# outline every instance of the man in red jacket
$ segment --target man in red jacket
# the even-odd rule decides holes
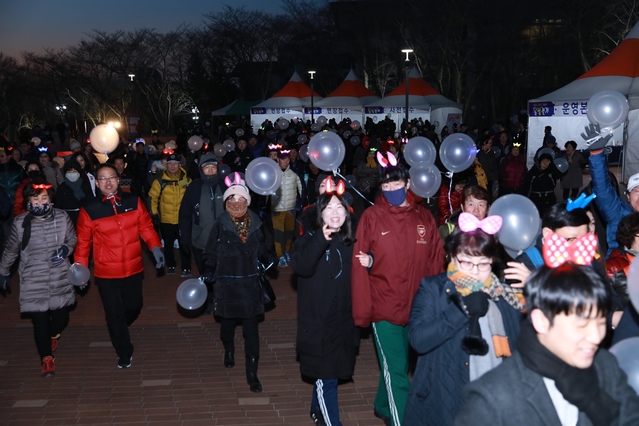
[[[95,281],[101,296],[110,338],[119,358],[118,368],[130,368],[134,348],[131,343],[128,327],[138,316],[142,307],[142,283],[144,266],[142,256],[141,237],[152,252],[156,261],[156,268],[164,267],[164,256],[161,250],[160,240],[153,226],[152,220],[140,198],[136,195],[119,191],[119,179],[117,171],[112,164],[105,163],[99,166],[96,172],[96,185],[100,192],[98,197],[80,210],[77,226],[78,243],[74,256],[77,263],[88,266],[90,253],[93,248]]]
[[[389,154],[389,160],[381,162],[384,167],[380,169],[382,194],[371,207],[364,212],[358,225],[354,250],[351,284],[355,325],[362,327],[372,325],[381,371],[378,389],[374,404],[374,413],[388,425],[398,426],[402,424],[404,410],[410,386],[408,375],[409,346],[407,325],[413,299],[419,287],[421,278],[438,274],[444,271],[445,253],[434,219],[427,209],[415,203],[414,196],[408,192],[410,181],[407,170]]]

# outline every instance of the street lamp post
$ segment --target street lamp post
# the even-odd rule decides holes
[[[311,99],[311,124],[315,123],[314,122],[314,91],[313,87],[314,79],[314,75],[317,71],[307,71],[310,75],[310,79]]]
[[[403,49],[402,52],[406,54],[405,65],[405,109],[406,129],[408,129],[409,117],[409,71],[410,63],[409,54],[414,51],[411,49]]]
[[[59,104],[55,106],[55,108],[58,112],[60,115],[60,119],[63,119],[64,117],[65,112],[67,108],[66,105],[62,104]]]
[[[199,110],[196,105],[195,107],[192,108],[192,113],[194,114],[193,119],[197,125],[199,118]]]

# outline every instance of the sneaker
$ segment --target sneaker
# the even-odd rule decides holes
[[[175,267],[169,267],[167,273],[169,275],[175,275],[176,272]]]
[[[54,357],[52,356],[45,356],[42,360],[42,373],[41,371],[42,377],[53,377],[55,374],[55,369],[56,361]]]
[[[125,368],[129,368],[131,365],[132,360],[132,356],[123,356],[122,358],[121,356],[118,362],[118,368],[120,369]]]
[[[179,249],[180,248],[179,243],[179,241],[177,240],[175,240],[173,245],[175,249]]]
[[[385,426],[390,426],[392,425],[390,417],[387,416],[378,411],[375,407],[374,410],[374,416],[380,419],[384,422]]]
[[[319,408],[315,408],[317,409],[311,409],[310,414],[310,416],[316,426],[326,426],[326,424],[323,416]]]
[[[186,269],[183,269],[181,273],[181,278],[192,278],[193,276],[193,275],[190,270]]]
[[[60,334],[58,334],[54,337],[51,337],[51,351],[54,352],[57,350],[58,344],[58,339],[60,338]]]
[[[287,253],[286,251],[285,256],[287,263],[289,263],[289,265],[291,261],[290,256],[288,252]]]
[[[288,267],[288,265],[285,257],[281,257],[279,260],[278,265],[279,268],[284,268]]]

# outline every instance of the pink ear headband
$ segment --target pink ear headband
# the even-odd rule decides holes
[[[396,157],[390,152],[386,153],[387,158],[385,158],[383,154],[379,151],[377,153],[377,159],[382,168],[386,168],[390,166],[388,165],[395,167],[398,163]]]
[[[225,177],[224,181],[227,187],[230,187],[234,185],[243,185],[243,182],[239,173],[235,172],[231,175],[233,175],[233,181],[231,180],[230,175]]]
[[[459,228],[464,232],[469,232],[477,229],[481,229],[489,235],[494,235],[499,231],[502,225],[502,217],[494,215],[487,217],[481,221],[473,215],[469,213],[462,212],[459,216],[458,223]]]

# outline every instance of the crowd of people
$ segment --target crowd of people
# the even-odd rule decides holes
[[[435,125],[417,118],[398,127],[389,119],[378,122],[328,121],[321,125],[294,121],[265,122],[254,134],[248,123],[220,127],[215,136],[200,128],[179,131],[175,141],[162,141],[157,135],[121,145],[107,156],[94,153],[90,145],[72,139],[64,153],[50,141],[23,141],[18,145],[0,144],[0,214],[4,218],[0,289],[7,290],[13,265],[19,257],[20,311],[31,316],[44,378],[55,374],[55,352],[78,292],[87,292],[87,284],[74,289],[67,276],[71,262],[92,268],[119,368],[130,368],[134,351],[128,329],[142,308],[144,242],[158,275],[199,276],[209,290],[202,314],[213,314],[220,323],[224,368],[235,367],[235,327],[242,324],[247,384],[253,393],[264,389],[257,375],[260,354],[259,329],[266,308],[260,283],[266,268],[291,269],[298,282],[298,324],[296,347],[302,377],[315,385],[309,403],[311,420],[317,425],[341,425],[337,385],[353,375],[362,330],[370,327],[381,368],[373,413],[387,425],[546,424],[639,425],[639,398],[607,347],[639,334],[639,316],[628,297],[628,270],[639,248],[639,173],[629,178],[625,201],[609,172],[602,152],[608,140],[603,136],[589,146],[587,160],[574,141],[562,141],[562,151],[549,127],[530,171],[526,166],[525,128],[520,124],[481,131],[461,123],[436,134]],[[477,160],[468,170],[444,178],[434,204],[413,194],[403,150],[412,137],[425,136],[437,147],[454,132],[467,133],[477,144]],[[490,204],[509,193],[529,197],[538,209],[542,232],[531,247],[511,258],[497,238],[503,218],[489,215]],[[321,170],[308,158],[307,143],[319,131],[333,131],[343,139],[346,153],[339,177]],[[273,194],[259,195],[246,186],[246,170],[251,161],[262,156],[274,160],[282,171],[282,183]],[[593,184],[583,189],[583,167],[589,165]],[[190,135],[201,136],[205,144],[196,150],[188,144]],[[554,193],[560,181],[564,192],[561,202]],[[554,164],[559,157],[567,160],[567,169]]]

